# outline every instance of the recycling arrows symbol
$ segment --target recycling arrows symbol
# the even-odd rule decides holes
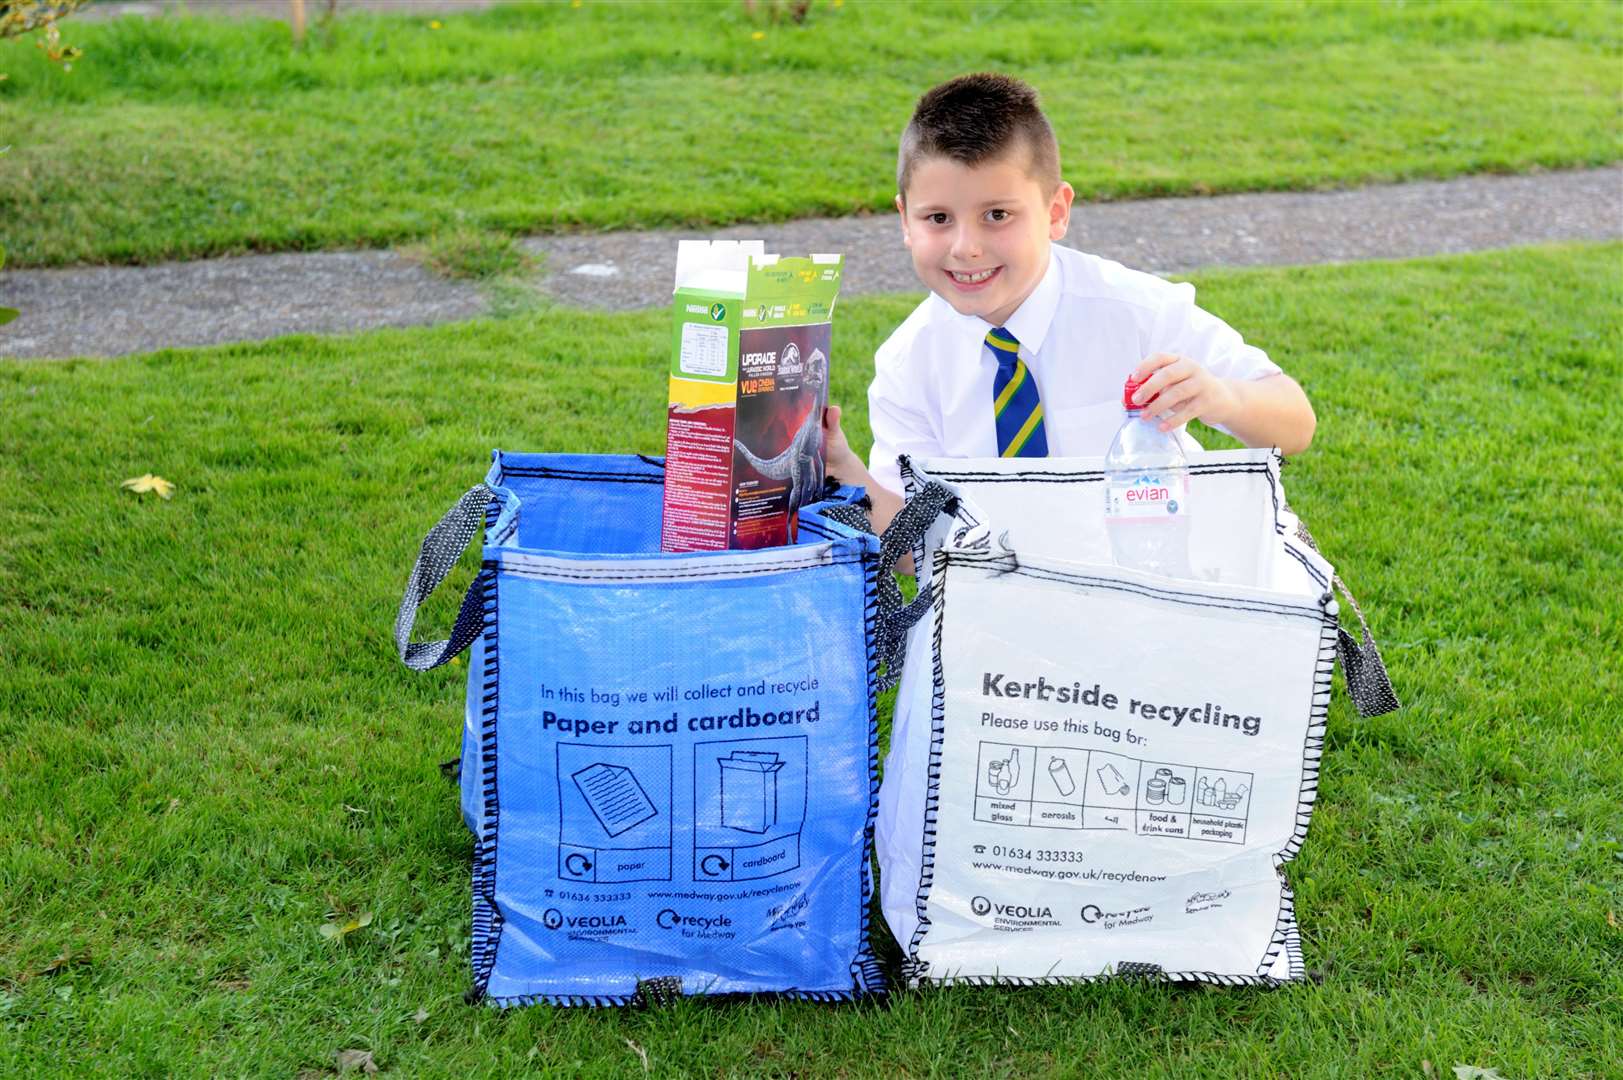
[[[703,857],[700,864],[701,872],[708,876],[720,876],[730,870],[730,864],[723,856],[711,854]]]
[[[579,853],[569,853],[565,859],[565,868],[567,873],[574,876],[585,876],[591,872],[593,864],[586,856]]]

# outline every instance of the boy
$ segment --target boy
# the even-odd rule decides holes
[[[878,350],[868,399],[874,436],[869,469],[850,449],[832,404],[824,416],[826,472],[844,482],[865,485],[874,503],[873,524],[881,532],[903,504],[897,456],[1103,456],[1122,418],[1121,391],[1129,374],[1148,379],[1135,395],[1194,448],[1182,426],[1195,417],[1253,446],[1278,446],[1287,454],[1306,449],[1316,424],[1312,408],[1299,385],[1222,321],[1194,306],[1192,285],[1172,284],[1101,258],[1050,245],[1065,235],[1075,191],[1060,178],[1057,142],[1030,86],[995,73],[952,79],[923,95],[901,139],[896,204],[917,275],[932,292]]]

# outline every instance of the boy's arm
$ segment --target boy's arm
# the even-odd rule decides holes
[[[1163,431],[1197,418],[1225,430],[1249,446],[1277,446],[1286,454],[1299,453],[1310,444],[1316,424],[1313,410],[1300,386],[1261,350],[1249,344],[1223,320],[1195,304],[1195,289],[1187,283],[1171,286],[1146,346],[1148,354],[1135,371],[1135,376],[1149,379],[1137,398],[1141,404],[1161,396],[1149,411],[1163,416]]]
[[[1248,446],[1276,446],[1287,455],[1301,452],[1310,444],[1316,425],[1316,417],[1304,390],[1286,374],[1278,373],[1255,379],[1222,378],[1189,358],[1168,353],[1157,353],[1144,360],[1135,371],[1135,378],[1148,379],[1133,397],[1161,419],[1160,430],[1169,431],[1193,418],[1226,429]]]

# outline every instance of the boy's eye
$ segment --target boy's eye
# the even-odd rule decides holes
[[[1009,217],[1009,213],[1006,209],[997,208],[987,211],[987,219],[994,222],[1000,222],[1005,220]]]
[[[927,219],[931,224],[942,225],[947,223],[948,217],[944,212],[938,212],[927,215]]]

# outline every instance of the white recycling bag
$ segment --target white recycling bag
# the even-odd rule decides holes
[[[902,461],[911,498],[930,492],[946,503],[914,552],[920,580],[883,781],[877,830],[884,915],[903,949],[909,984],[1074,981],[1126,974],[1224,984],[1275,984],[1304,974],[1291,893],[1283,869],[1304,841],[1316,790],[1333,669],[1340,643],[1354,699],[1366,716],[1398,707],[1366,627],[1361,643],[1338,626],[1334,574],[1286,506],[1272,450],[1193,454],[1191,465],[1191,561],[1199,580],[1172,579],[1114,567],[1103,525],[1103,479],[1099,459]]]

